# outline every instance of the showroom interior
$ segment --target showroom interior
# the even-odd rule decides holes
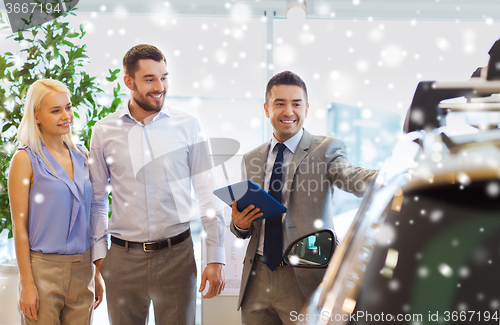
[[[307,84],[310,108],[304,126],[310,133],[341,138],[347,144],[349,160],[360,167],[378,169],[393,150],[402,133],[403,123],[418,83],[425,80],[454,81],[467,81],[475,70],[488,64],[488,51],[500,35],[500,7],[497,0],[422,0],[418,1],[378,0],[226,0],[112,1],[80,0],[74,15],[62,18],[75,28],[83,24],[86,36],[74,42],[86,45],[88,59],[84,70],[95,76],[104,92],[98,100],[105,105],[109,105],[114,87],[120,82],[123,90],[123,71],[119,71],[117,81],[107,81],[108,70],[122,69],[122,57],[134,45],[143,43],[155,45],[165,54],[169,73],[169,85],[166,104],[189,113],[198,119],[207,138],[230,138],[240,143],[237,151],[221,153],[224,162],[213,168],[218,187],[241,181],[240,168],[242,154],[271,139],[272,129],[263,109],[266,82],[276,73],[287,70],[297,73]],[[207,301],[197,297],[197,324],[240,324],[240,316],[236,308],[243,259],[247,242],[236,238],[228,231],[232,211],[227,207],[225,211],[226,227],[226,291],[220,296]],[[18,324],[1,320],[8,313],[16,317],[16,285],[12,282],[17,276],[11,265],[15,257],[12,240],[7,238],[8,229],[0,234],[0,268],[6,275],[0,278],[0,324]],[[340,239],[346,232],[362,200],[338,190],[332,204],[336,214],[332,216]],[[199,219],[193,219],[192,227],[199,278],[203,267],[203,233]],[[17,54],[21,65],[23,44],[8,37],[13,31],[6,29],[0,32],[0,49]],[[449,116],[448,125],[457,132],[468,132],[468,118]],[[106,307],[103,303],[94,313],[94,324],[108,324]],[[498,113],[483,116],[482,122],[499,122]],[[78,129],[83,123],[76,118],[73,128]],[[149,323],[154,325],[154,317],[149,317]],[[0,14],[6,11],[0,4]]]

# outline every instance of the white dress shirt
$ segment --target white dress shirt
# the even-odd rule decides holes
[[[293,156],[302,137],[303,133],[302,127],[297,134],[283,142],[285,146],[283,161],[283,172],[282,203],[286,208],[288,205],[289,193],[285,184],[288,177],[289,166],[293,158]],[[269,185],[275,160],[279,149],[275,146],[280,142],[273,135],[270,146],[265,166],[264,185],[264,190],[268,192],[269,190]],[[256,254],[263,255],[265,232],[265,218],[262,222],[262,225],[259,236],[259,242]],[[241,229],[235,225],[236,229],[245,237],[249,236],[250,229],[244,230]],[[282,217],[282,227],[284,232],[285,223],[284,222],[286,216],[285,212]],[[257,202],[256,206],[258,206]]]
[[[175,236],[187,230],[191,220],[198,215],[193,207],[192,188],[199,207],[199,212],[206,235],[207,253],[207,263],[225,263],[224,239],[225,233],[225,224],[221,207],[213,194],[215,186],[207,142],[196,119],[186,113],[164,106],[159,113],[145,120],[145,125],[136,120],[126,106],[96,123],[93,129],[89,162],[94,192],[91,209],[91,225],[95,230],[93,260],[104,258],[107,252],[107,234],[129,241],[140,242],[156,241]],[[112,190],[112,214],[108,224],[108,193]]]

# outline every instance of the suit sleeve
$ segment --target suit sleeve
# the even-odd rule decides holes
[[[358,197],[362,197],[368,186],[375,177],[378,171],[376,170],[364,168],[352,165],[349,161],[346,154],[346,147],[342,140],[335,138],[333,138],[328,147],[325,154],[328,162],[328,176],[334,186],[342,190],[353,194]]]
[[[252,227],[246,230],[241,229],[237,227],[234,223],[232,219],[231,220],[230,225],[230,229],[233,234],[238,238],[243,239],[245,239],[251,236],[251,231]],[[247,179],[245,165],[245,156],[243,156],[241,164],[241,175],[242,181]]]

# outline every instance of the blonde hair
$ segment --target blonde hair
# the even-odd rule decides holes
[[[58,177],[56,172],[47,159],[43,152],[42,143],[43,137],[39,127],[36,121],[36,114],[39,110],[44,97],[48,94],[54,91],[65,93],[71,98],[71,94],[68,88],[61,82],[57,80],[45,79],[40,79],[31,85],[27,93],[24,106],[24,113],[18,129],[17,139],[18,138],[20,147],[27,146],[38,156],[44,161],[54,174]],[[68,148],[72,148],[76,152],[86,158],[87,153],[82,153],[73,142],[71,132],[62,136],[64,142]]]

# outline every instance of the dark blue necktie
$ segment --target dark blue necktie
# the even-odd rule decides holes
[[[267,218],[265,224],[264,255],[263,255],[267,265],[272,272],[282,262],[282,215]],[[279,202],[282,203],[283,172],[283,153],[285,148],[285,144],[279,143],[275,146],[278,147],[278,152],[273,167],[272,175],[270,180],[268,193]]]

